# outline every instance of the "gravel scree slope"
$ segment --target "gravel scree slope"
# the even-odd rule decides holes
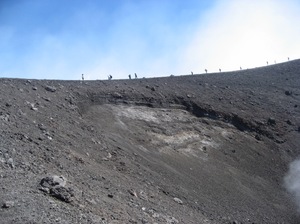
[[[300,223],[293,197],[286,192],[283,183],[289,164],[296,159],[300,151],[300,59],[284,63],[242,71],[160,78],[96,81],[29,80],[23,79],[0,79],[0,218],[0,223],[40,224],[67,223],[202,223],[212,224],[223,223]]]

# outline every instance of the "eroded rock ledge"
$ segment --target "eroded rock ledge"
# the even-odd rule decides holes
[[[244,118],[235,113],[228,113],[221,111],[216,110],[209,105],[205,105],[188,98],[189,97],[178,97],[174,96],[168,99],[155,99],[154,97],[128,96],[117,93],[110,94],[104,95],[97,93],[92,93],[90,92],[84,96],[79,97],[78,106],[80,114],[85,113],[89,108],[91,106],[107,104],[123,105],[144,106],[152,108],[177,109],[182,109],[187,111],[197,117],[202,118],[207,118],[224,122],[235,126],[238,130],[243,131],[254,133],[256,136],[257,140],[260,140],[262,136],[263,136],[275,141],[277,143],[281,143],[285,142],[283,134],[275,131],[276,121],[270,122],[273,118],[265,121],[257,120],[255,121]]]

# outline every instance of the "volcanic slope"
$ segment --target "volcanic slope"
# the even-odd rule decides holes
[[[0,79],[0,158],[1,198],[0,223],[182,223],[300,223],[292,198],[283,188],[283,178],[287,171],[289,163],[300,154],[300,59],[288,62],[260,68],[232,72],[173,77],[129,80],[83,81]]]

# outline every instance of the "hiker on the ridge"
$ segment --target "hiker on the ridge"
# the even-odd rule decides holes
[[[82,81],[84,81],[84,74],[82,74]]]
[[[135,79],[137,79],[137,74],[135,72]]]
[[[131,79],[131,74],[128,75],[129,79]]]
[[[110,81],[112,79],[112,75],[109,75],[108,78]]]

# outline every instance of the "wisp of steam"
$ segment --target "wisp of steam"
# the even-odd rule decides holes
[[[300,211],[300,159],[293,161],[289,166],[289,170],[287,174],[284,178],[284,183],[285,187],[289,193],[293,195],[294,197],[295,202],[298,208],[299,213]]]

